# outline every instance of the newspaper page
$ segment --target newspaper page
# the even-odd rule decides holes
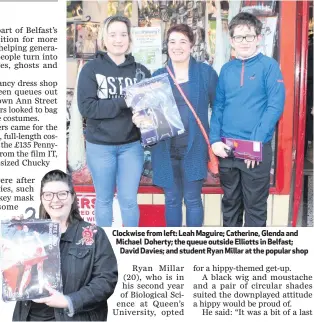
[[[314,301],[313,296],[314,250],[313,227],[296,227],[269,222],[266,228],[223,228],[219,221],[200,228],[168,228],[158,214],[164,216],[163,195],[159,192],[155,194],[151,192],[151,202],[139,192],[139,203],[144,200],[141,205],[141,223],[139,228],[123,228],[118,201],[114,200],[114,220],[112,228],[105,228],[118,262],[119,279],[114,293],[108,300],[108,321],[116,322],[125,321],[209,321],[253,321],[313,321]],[[0,28],[0,219],[5,220],[22,215],[26,218],[38,218],[39,214],[41,178],[50,170],[59,169],[66,172],[68,167],[68,128],[73,97],[75,93],[78,69],[81,61],[90,59],[96,49],[96,38],[99,25],[108,15],[119,13],[132,19],[132,26],[138,26],[139,12],[149,12],[169,26],[172,15],[186,22],[198,14],[198,7],[203,8],[202,1],[120,1],[10,0],[0,2],[1,15]],[[94,210],[96,198],[88,168],[72,170],[74,184],[81,189],[77,191],[79,209],[84,220],[95,224]],[[11,321],[15,302],[6,303],[0,300],[1,321]],[[149,50],[154,50],[154,64],[150,67],[155,70],[161,54],[156,52],[157,45],[152,36],[148,41],[153,43]],[[272,199],[273,212],[289,211],[280,209],[280,205]],[[218,199],[214,199],[213,203],[205,205],[214,212]],[[74,164],[79,164],[82,159],[78,154]],[[150,211],[154,199],[156,212]],[[140,52],[146,49],[140,45],[136,50]],[[170,10],[178,6],[178,13]]]
[[[0,199],[1,220],[8,219],[23,214],[26,219],[30,217],[38,217],[40,182],[45,173],[54,169],[66,170],[66,144],[65,140],[66,126],[66,111],[63,107],[66,99],[65,93],[66,83],[65,30],[64,26],[66,11],[65,4],[59,1],[5,1],[0,3],[0,7],[3,14],[0,29],[0,66],[1,70],[0,83]],[[15,302],[5,303],[1,299],[1,321],[12,321],[12,315]]]

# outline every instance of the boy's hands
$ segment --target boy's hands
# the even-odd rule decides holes
[[[225,149],[229,150],[230,148],[225,143],[221,142],[217,142],[211,145],[213,151],[215,155],[221,157],[221,158],[225,158],[229,156],[225,150]]]
[[[244,159],[245,164],[246,162],[247,168],[250,168],[251,165],[252,169],[255,167],[255,161],[257,166],[259,165],[259,162],[258,161],[246,159],[245,161]]]
[[[228,155],[225,149],[229,150],[231,148],[222,142],[217,142],[211,145],[213,151],[215,155],[219,157],[224,158],[228,157]],[[251,167],[253,169],[254,167],[259,165],[259,163],[258,161],[246,159],[246,160],[243,161],[246,163],[248,169],[249,168]]]

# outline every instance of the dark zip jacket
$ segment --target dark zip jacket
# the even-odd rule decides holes
[[[127,55],[125,61],[119,65],[112,61],[108,54],[98,51],[95,59],[86,63],[83,67],[79,76],[77,94],[79,112],[87,119],[86,126],[86,140],[91,143],[111,145],[124,144],[136,141],[140,139],[140,133],[136,126],[132,123],[132,112],[128,107],[122,95],[122,89],[126,86],[132,85],[144,78],[150,77],[150,73],[143,65],[136,63],[132,55]]]
[[[84,221],[79,221],[75,219],[68,228],[61,238],[60,244],[61,260],[61,268],[63,287],[63,294],[68,296],[71,300],[75,314],[71,317],[62,308],[55,308],[54,311],[56,321],[106,321],[108,312],[107,301],[114,291],[118,279],[117,262],[109,240],[104,230],[101,228],[94,226]],[[17,301],[13,316],[13,321],[26,321],[31,307],[32,301]]]
[[[218,85],[216,91],[216,97],[211,118],[210,127],[210,140],[211,144],[220,141],[222,136],[226,137],[258,141],[265,143],[271,140],[274,132],[276,124],[283,112],[285,99],[285,88],[281,71],[278,64],[274,59],[260,53],[245,60],[235,59],[225,64],[222,68],[219,77]]]

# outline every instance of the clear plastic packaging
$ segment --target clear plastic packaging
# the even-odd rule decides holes
[[[275,11],[276,5],[276,0],[264,1],[255,1],[245,0],[241,2],[241,6],[240,11],[250,13],[256,16],[266,16],[273,15]]]
[[[49,292],[45,289],[45,284],[61,292],[62,288],[61,268],[59,243],[61,234],[59,224],[48,220],[12,220],[10,221],[1,221],[1,262],[2,284],[2,297],[4,301],[30,300],[50,296]]]
[[[145,120],[140,128],[142,145],[147,146],[155,144],[162,140],[179,135],[185,132],[184,126],[181,119],[172,91],[167,72],[165,73],[129,86],[123,89],[127,105],[132,109],[133,114],[137,114]]]

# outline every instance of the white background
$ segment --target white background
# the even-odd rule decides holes
[[[57,78],[59,83],[58,89],[59,93],[58,99],[59,119],[58,123],[59,129],[58,153],[59,157],[51,161],[49,168],[27,168],[23,167],[15,168],[12,167],[0,168],[0,176],[6,178],[16,178],[22,176],[31,176],[37,179],[34,185],[35,195],[35,203],[26,202],[25,204],[20,203],[23,211],[26,207],[33,206],[37,211],[39,203],[40,180],[46,172],[55,169],[66,170],[66,142],[65,137],[66,103],[66,30],[65,26],[66,20],[66,5],[64,1],[59,1],[59,3],[47,2],[48,3],[30,2],[26,3],[20,2],[0,2],[1,17],[0,22],[0,28],[10,28],[14,29],[22,26],[27,27],[36,27],[40,26],[44,28],[53,27],[57,27],[59,31],[58,35],[59,41],[57,45],[59,58],[58,65],[59,69],[42,70],[44,69],[31,69],[33,70],[21,69],[15,72],[13,68],[9,70],[1,68],[0,81],[6,81],[14,79],[36,80],[38,81],[43,79],[50,80]],[[3,322],[11,321],[14,303],[3,303],[0,299],[0,321]],[[48,123],[53,121],[50,115],[41,115],[42,120]],[[9,215],[1,211],[0,220]],[[9,37],[16,37],[12,33]],[[11,187],[15,190],[15,184]],[[28,36],[35,36],[33,33]],[[47,34],[41,34],[42,37]]]
[[[44,167],[1,167],[1,178],[15,178],[24,176],[36,178],[34,186],[35,202],[29,202],[19,203],[22,214],[28,206],[34,207],[37,211],[39,202],[40,181],[44,174],[51,170],[56,169],[66,170],[66,138],[65,134],[66,118],[66,53],[66,40],[65,17],[66,5],[64,1],[57,3],[49,2],[45,3],[33,2],[24,3],[24,2],[0,2],[0,8],[2,15],[0,22],[0,28],[7,28],[12,27],[12,32],[16,28],[23,26],[25,27],[41,27],[45,28],[52,27],[58,27],[59,34],[26,34],[30,37],[45,36],[55,37],[58,36],[59,42],[57,43],[59,59],[58,64],[58,69],[20,69],[16,71],[12,66],[11,69],[1,69],[0,78],[1,81],[17,80],[21,79],[38,82],[44,79],[50,81],[57,79],[59,83],[58,90],[58,105],[52,107],[58,107],[58,117],[51,114],[42,114],[37,116],[45,123],[57,124],[59,128],[58,135],[58,158],[49,158],[50,164],[48,168]],[[1,219],[8,215],[13,216],[12,212],[8,213],[1,211]],[[19,37],[13,34],[1,34],[4,36]],[[49,89],[49,87],[28,88],[31,89]],[[26,53],[27,54],[37,54],[42,55],[42,52]],[[48,51],[46,54],[57,54]],[[12,184],[12,189],[15,190],[15,184]],[[24,121],[20,125],[26,125]],[[54,45],[52,43],[43,45]],[[43,95],[41,98],[48,98]],[[0,45],[5,45],[8,43],[3,43]],[[17,45],[23,45],[22,42]],[[14,102],[16,98],[12,97]],[[40,61],[32,61],[36,63]]]

